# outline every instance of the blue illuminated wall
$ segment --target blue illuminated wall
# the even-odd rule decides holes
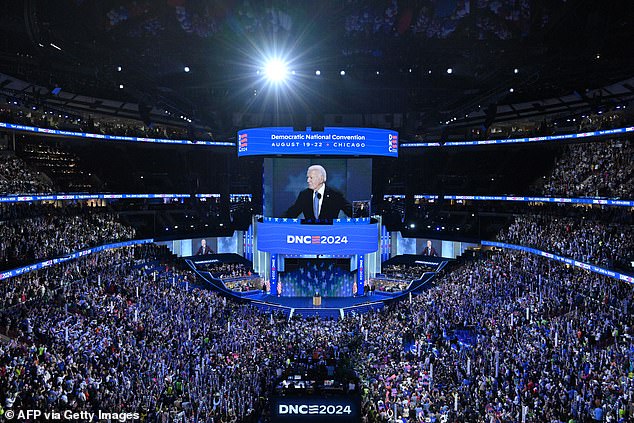
[[[317,292],[326,297],[349,297],[353,295],[353,286],[356,282],[354,274],[346,269],[339,267],[334,260],[320,259],[302,260],[299,266],[291,271],[287,266],[287,271],[283,273],[278,274],[279,281],[282,285],[282,296],[299,297],[308,297],[313,295]]]

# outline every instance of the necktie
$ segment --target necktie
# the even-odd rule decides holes
[[[314,195],[313,204],[314,214],[315,218],[318,218],[319,212],[319,201],[318,192],[315,192]]]

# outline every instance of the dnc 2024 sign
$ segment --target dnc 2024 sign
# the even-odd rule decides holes
[[[306,131],[295,131],[289,127],[272,127],[247,129],[239,131],[237,140],[238,156],[263,155],[322,155],[381,156],[398,157],[398,133],[390,130],[370,128],[349,128],[327,127],[322,131],[311,131],[309,127]]]
[[[257,222],[257,250],[280,254],[323,254],[350,255],[370,253],[378,250],[378,224],[369,224],[361,225],[357,224],[311,225],[304,225],[295,223],[283,224]]]

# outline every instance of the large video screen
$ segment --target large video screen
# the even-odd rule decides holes
[[[289,155],[293,156],[304,155],[366,156],[379,156],[398,157],[398,133],[392,130],[373,128],[327,127],[320,131],[313,131],[309,128],[305,131],[297,131],[289,127],[269,127],[267,128],[252,128],[239,131],[237,140],[239,157],[253,155]]]
[[[347,200],[358,210],[358,203],[363,202],[369,206],[372,192],[372,158],[328,158],[313,157],[309,158],[264,158],[263,215],[270,217],[284,217],[286,212],[295,202],[300,192],[307,188],[307,170],[309,166],[317,164],[325,168],[327,175],[326,186],[334,188],[342,193]],[[342,212],[338,217],[345,217]]]

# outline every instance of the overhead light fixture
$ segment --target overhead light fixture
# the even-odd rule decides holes
[[[275,83],[283,81],[286,77],[288,73],[287,65],[279,59],[272,59],[265,65],[264,72],[268,80]]]

